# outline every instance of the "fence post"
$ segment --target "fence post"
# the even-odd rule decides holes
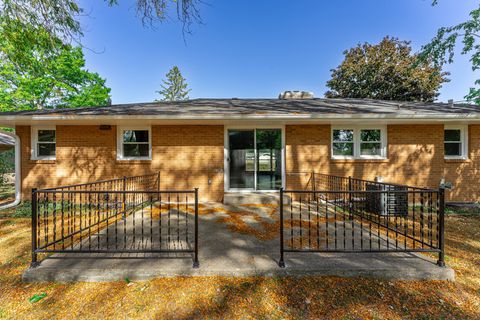
[[[352,178],[350,175],[348,178],[348,182],[349,200],[349,219],[352,220],[353,220],[353,200],[352,202],[353,198],[352,192],[353,192]]]
[[[194,238],[194,257],[193,268],[199,268],[198,251],[198,188],[195,188],[195,207],[194,226],[194,233],[195,231]]]
[[[445,211],[445,189],[442,185],[439,189],[438,193],[439,199],[439,215],[440,213],[439,220],[439,235],[438,239],[439,243],[438,243],[440,251],[439,253],[439,257],[437,263],[437,265],[441,267],[445,267],[445,247],[444,249],[445,243],[444,233],[445,231],[445,223],[444,219]]]
[[[122,204],[123,218],[125,221],[126,217],[126,186],[126,182],[127,178],[125,175],[123,178],[123,195]]]
[[[284,268],[285,268],[284,255],[284,226],[283,222],[284,206],[283,208],[284,202],[284,187],[280,188],[280,200],[279,198],[280,204],[279,203],[280,208],[279,212],[280,216],[280,254],[279,267]]]
[[[315,177],[315,173],[313,170],[311,174],[312,182],[312,190],[315,191],[316,189]]]
[[[37,251],[37,188],[33,188],[32,191],[31,203],[32,225],[32,248],[31,267],[33,268],[37,266],[38,266],[37,254],[36,249]]]

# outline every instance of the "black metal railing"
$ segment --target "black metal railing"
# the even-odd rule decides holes
[[[53,190],[76,191],[118,191],[147,190],[160,190],[160,172],[136,176],[126,176],[119,178],[104,180],[99,180],[94,182],[68,185],[51,188],[46,188],[41,190]]]
[[[310,190],[280,190],[280,246],[281,253],[280,266],[284,266],[284,252],[429,252],[438,253],[438,264],[444,266],[444,211],[445,201],[443,188],[437,189],[422,188],[343,177],[315,174],[314,182],[310,183]],[[289,198],[289,205],[285,204],[285,198]]]
[[[118,254],[154,254],[187,253],[193,254],[193,265],[198,268],[198,189],[190,190],[160,190],[160,174],[153,174],[143,176],[127,177],[90,183],[38,190],[32,189],[32,266],[38,265],[39,255],[60,254],[103,254],[107,256]]]
[[[425,187],[411,186],[403,184],[368,180],[356,178],[349,176],[346,177],[312,172],[310,174],[309,184],[306,189],[309,190],[325,190],[348,191],[380,190],[406,190],[404,189],[413,190],[429,190],[430,188]]]

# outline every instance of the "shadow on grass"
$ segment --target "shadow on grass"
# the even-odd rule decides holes
[[[167,313],[157,313],[155,317],[171,319],[216,318],[243,318],[247,317],[260,318],[345,318],[356,317],[365,318],[431,318],[476,318],[479,314],[463,308],[448,296],[449,287],[455,287],[452,283],[445,285],[441,282],[389,282],[376,279],[354,278],[349,279],[330,277],[283,277],[271,278],[255,277],[241,279],[223,278],[214,291],[207,297],[203,296],[197,301],[191,301],[190,306],[177,306]]]
[[[23,201],[18,205],[14,207],[5,209],[0,211],[0,219],[5,218],[27,218],[31,217],[31,202],[29,201]]]
[[[15,316],[27,313],[31,316],[56,317],[66,314],[93,317],[100,315],[115,317],[173,318],[178,319],[205,318],[396,318],[436,318],[479,319],[479,311],[474,298],[478,293],[478,285],[435,281],[386,281],[375,279],[323,277],[251,277],[245,278],[223,277],[185,277],[139,282],[132,287],[124,281],[96,284],[75,283],[71,284],[25,284],[20,281],[20,271],[28,264],[29,236],[28,219],[11,219],[0,219],[0,238],[10,237],[8,241],[0,242],[0,250],[9,255],[8,260],[2,264],[0,274],[0,286],[6,291],[4,311],[15,300],[21,306]],[[466,244],[478,231],[479,218],[461,216],[455,217],[449,216],[446,223],[447,254],[465,263],[467,269],[474,266],[473,256],[478,253],[478,246]],[[37,292],[48,292],[47,298],[34,305],[28,305],[27,298]],[[464,272],[458,277],[477,277],[473,268],[468,274]],[[15,313],[18,309],[9,309],[7,316]],[[139,290],[144,286],[148,287],[144,292]]]

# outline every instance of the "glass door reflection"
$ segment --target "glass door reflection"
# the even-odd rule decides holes
[[[282,134],[281,129],[236,129],[228,131],[228,138],[229,152],[228,156],[229,168],[229,189],[235,189],[266,190],[277,190],[281,188],[282,184]]]
[[[276,190],[281,188],[282,184],[282,176],[281,172],[282,168],[282,159],[281,154],[282,148],[281,133],[281,129],[256,129],[256,161],[257,165],[256,180],[256,190]]]
[[[233,189],[255,189],[255,163],[254,130],[229,130],[228,134],[229,142],[229,186]]]

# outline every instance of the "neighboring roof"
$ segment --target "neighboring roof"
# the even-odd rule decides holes
[[[14,146],[15,145],[15,141],[14,138],[8,135],[0,133],[0,145]]]
[[[0,119],[25,118],[37,119],[46,118],[52,119],[57,118],[67,119],[72,117],[79,118],[101,117],[124,118],[130,116],[137,118],[150,116],[157,119],[206,119],[265,118],[277,119],[302,118],[402,118],[417,118],[431,117],[436,118],[449,117],[466,118],[471,117],[480,119],[480,107],[468,104],[428,103],[387,101],[363,99],[320,99],[320,98],[300,100],[260,99],[237,99],[198,99],[174,102],[161,102],[122,104],[102,107],[94,107],[70,109],[58,109],[12,112],[0,113]]]

